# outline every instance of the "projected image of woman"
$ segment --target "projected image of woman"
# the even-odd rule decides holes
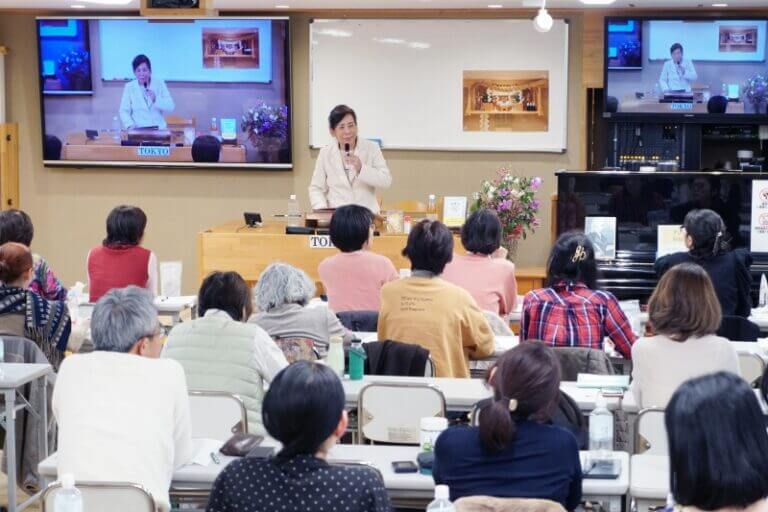
[[[136,79],[128,82],[125,86],[120,106],[120,116],[122,124],[125,129],[138,128],[150,128],[167,129],[167,124],[164,115],[173,111],[175,106],[164,81],[158,78],[152,78],[152,69],[150,60],[146,55],[140,54],[135,57],[132,62],[133,71]]]
[[[678,43],[674,43],[670,49],[670,60],[666,61],[662,70],[659,81],[662,92],[666,93],[675,92],[683,92],[688,93],[692,92],[692,84],[697,78],[697,74],[692,61],[684,58],[684,50],[682,45]]]

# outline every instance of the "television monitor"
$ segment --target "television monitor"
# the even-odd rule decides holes
[[[288,169],[292,167],[289,26],[287,17],[219,18],[64,18],[46,17],[37,19],[44,164],[54,166],[145,166]]]
[[[687,18],[608,17],[605,21],[605,117],[628,119],[645,117],[718,122],[768,122],[768,17],[754,18],[691,17]]]

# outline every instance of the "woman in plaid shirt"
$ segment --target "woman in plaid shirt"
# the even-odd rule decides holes
[[[592,242],[581,232],[568,232],[560,236],[553,247],[549,258],[547,271],[549,287],[530,291],[524,298],[521,323],[521,340],[540,340],[555,347],[578,347],[602,349],[604,337],[609,336],[620,354],[628,360],[631,356],[631,346],[636,340],[627,318],[613,294],[596,289],[597,269]]]

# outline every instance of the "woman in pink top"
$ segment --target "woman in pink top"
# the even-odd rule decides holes
[[[467,255],[455,255],[452,262],[447,265],[442,277],[446,280],[467,290],[474,298],[480,309],[504,315],[515,310],[517,298],[517,288],[514,270],[514,264],[506,259],[506,250],[501,248],[502,226],[496,213],[488,209],[479,209],[470,215],[462,228],[461,236],[462,244],[467,251]]]
[[[318,271],[328,299],[329,307],[335,312],[358,311],[378,311],[380,304],[380,290],[383,285],[398,278],[398,274],[392,262],[386,257],[369,251],[373,233],[373,213],[365,207],[357,205],[346,205],[336,209],[330,222],[330,235],[332,243],[342,252],[324,260],[320,263]]]

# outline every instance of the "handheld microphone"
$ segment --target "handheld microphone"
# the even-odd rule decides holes
[[[346,156],[349,156],[350,152],[350,145],[349,143],[345,143],[345,150]]]

